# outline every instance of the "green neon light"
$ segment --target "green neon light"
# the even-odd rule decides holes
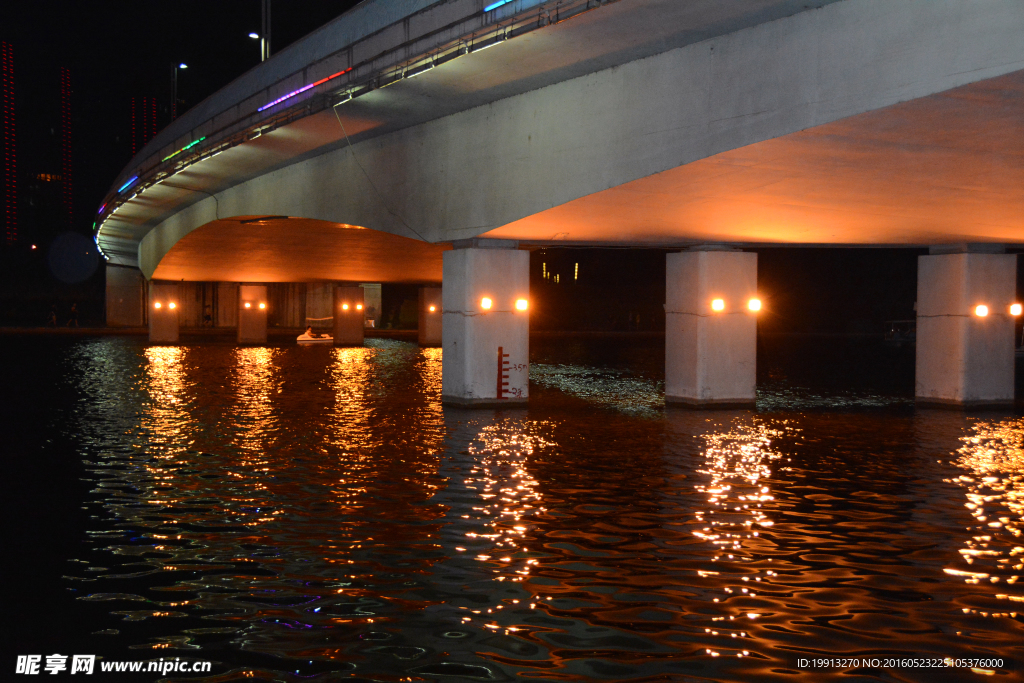
[[[206,139],[206,136],[204,136],[194,141],[168,156],[163,159],[161,163],[165,162],[196,145]]]

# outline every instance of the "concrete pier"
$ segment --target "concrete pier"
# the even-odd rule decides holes
[[[179,339],[179,288],[178,283],[172,283],[153,281],[149,287],[149,340],[153,343],[177,343]]]
[[[761,304],[757,294],[757,254],[715,247],[699,247],[689,251],[667,255],[666,286],[666,403],[698,408],[748,407],[755,404],[756,360],[756,316]]]
[[[268,311],[267,290],[266,285],[251,285],[243,284],[239,286],[237,341],[241,344],[267,344],[267,315]]]
[[[991,245],[962,245],[950,247],[932,247],[930,255],[918,257],[917,321],[915,398],[919,404],[955,407],[983,407],[1012,406],[1014,401],[1014,324],[1010,309],[1014,302],[1017,255],[1001,253],[1002,249]]]
[[[443,254],[442,329],[442,401],[447,404],[485,406],[520,404],[528,401],[529,313],[529,253],[518,250],[516,241],[474,239],[454,242],[454,249]]]
[[[106,324],[110,327],[140,327],[146,324],[147,309],[146,282],[140,271],[134,268],[129,268],[107,264],[106,269],[106,282],[105,305]]]
[[[442,287],[421,287],[419,291],[418,322],[418,342],[420,346],[440,346],[442,342]]]
[[[334,289],[333,313],[334,317],[334,346],[361,346],[364,342],[364,304],[363,289],[358,286],[339,286]]]

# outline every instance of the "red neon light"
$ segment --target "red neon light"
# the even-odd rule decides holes
[[[2,85],[0,97],[2,101],[3,138],[2,142],[3,154],[4,195],[3,210],[5,232],[4,237],[6,243],[13,244],[17,239],[17,189],[16,136],[14,94],[13,48],[9,43],[4,42],[0,44],[0,65]]]
[[[136,154],[136,102],[135,98],[132,98],[131,105],[131,151],[133,158]]]
[[[65,67],[61,67],[60,71],[61,79],[61,103],[62,137],[63,197],[68,224],[71,224],[73,216],[71,130],[71,96],[70,71]]]

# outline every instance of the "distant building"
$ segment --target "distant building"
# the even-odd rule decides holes
[[[2,126],[0,133],[0,151],[2,155],[2,182],[3,202],[0,208],[0,220],[2,220],[3,238],[5,244],[12,245],[17,241],[18,235],[17,153],[17,145],[14,98],[14,65],[13,48],[8,42],[0,42],[0,111]]]

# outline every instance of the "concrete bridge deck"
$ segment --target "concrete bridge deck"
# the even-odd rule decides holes
[[[485,13],[483,0],[436,2],[366,2],[230,84],[160,133],[118,178],[98,218],[97,242],[113,262],[140,267],[147,277],[213,279],[210,268],[233,258],[231,231],[256,216],[266,252],[281,254],[278,275],[260,273],[263,280],[309,279],[305,266],[324,250],[313,223],[363,227],[433,244],[482,235],[541,243],[682,245],[712,240],[743,244],[932,244],[944,242],[1021,243],[1024,88],[1024,11],[1018,2],[843,0],[839,2],[630,0],[551,3],[517,0]],[[434,260],[433,280],[440,276],[436,251],[402,240],[411,261]],[[296,247],[297,219],[308,219],[310,249]],[[270,103],[339,72],[335,78],[267,107]],[[334,279],[354,279],[337,269]]]

